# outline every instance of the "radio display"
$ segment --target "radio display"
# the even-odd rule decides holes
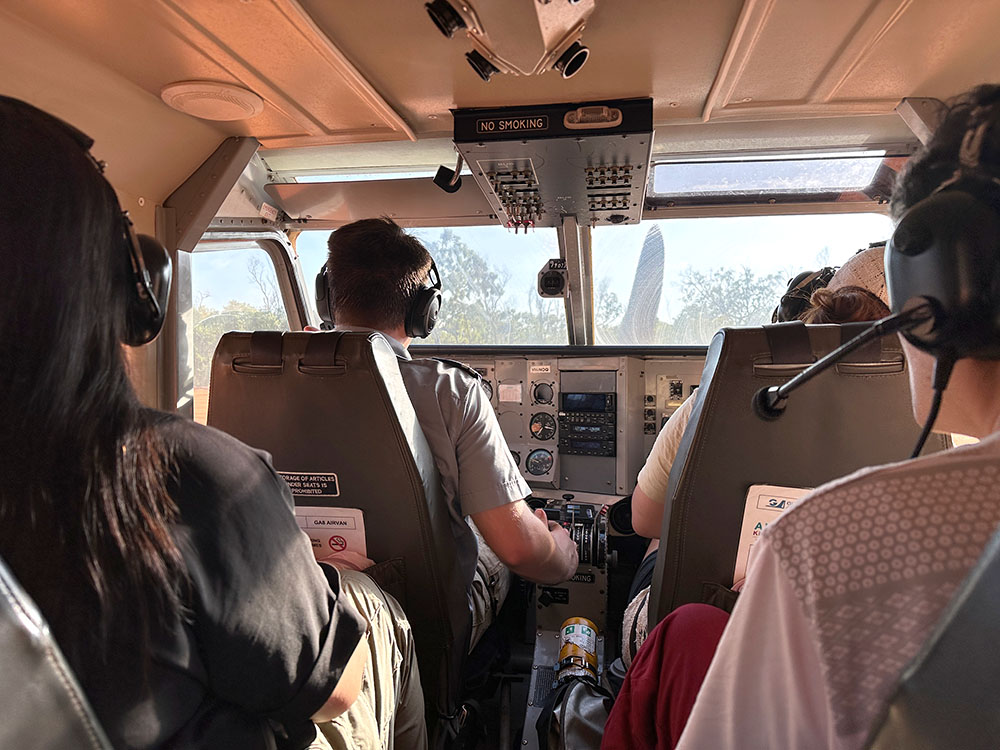
[[[567,393],[565,392],[561,394],[563,411],[582,412],[606,412],[606,394],[602,393]]]
[[[570,445],[574,450],[583,451],[601,451],[604,446],[601,441],[577,440],[575,439],[570,441]]]
[[[601,433],[605,428],[600,425],[591,425],[571,424],[569,426],[569,430],[574,433]]]

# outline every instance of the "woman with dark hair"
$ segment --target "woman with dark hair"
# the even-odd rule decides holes
[[[90,138],[24,102],[0,96],[0,280],[0,513],[0,554],[41,609],[116,748],[269,748],[281,736],[289,746],[305,747],[317,734],[310,720],[331,720],[353,705],[372,654],[373,628],[383,625],[347,602],[365,600],[332,568],[319,566],[291,511],[291,495],[264,455],[217,431],[141,406],[129,381],[121,342],[136,339],[136,309],[151,304],[136,269],[140,252],[100,164],[89,154]],[[390,618],[399,638],[399,678],[384,727],[392,730],[394,707],[405,705],[409,747],[424,743],[423,710],[412,647],[403,619]]]
[[[721,640],[678,746],[684,748],[798,747],[864,748],[905,667],[923,646],[956,591],[1000,523],[1000,500],[995,479],[1000,473],[1000,338],[997,329],[1000,208],[1000,86],[980,86],[953,103],[930,143],[909,161],[897,182],[890,207],[899,224],[887,253],[887,276],[893,311],[899,312],[920,297],[933,297],[934,326],[911,330],[903,339],[915,419],[943,432],[955,432],[980,438],[982,442],[858,472],[813,491],[766,529],[758,542],[746,585]],[[934,344],[925,330],[949,331],[949,337]],[[941,275],[949,279],[933,288]]]

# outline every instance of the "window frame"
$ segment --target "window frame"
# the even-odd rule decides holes
[[[176,314],[179,321],[188,315],[188,339],[183,343],[187,350],[187,357],[183,359],[181,341],[178,335],[175,349],[177,380],[176,407],[178,412],[190,418],[194,418],[194,336],[191,261],[195,253],[225,252],[224,246],[231,245],[234,251],[239,245],[246,249],[259,248],[268,256],[274,269],[279,293],[290,330],[302,330],[309,320],[303,297],[304,281],[302,270],[287,235],[272,227],[239,227],[235,220],[230,224],[212,226],[204,233],[192,251],[179,250],[178,255],[178,268],[174,278],[178,285]]]

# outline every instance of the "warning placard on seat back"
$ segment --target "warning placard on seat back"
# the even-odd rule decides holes
[[[336,497],[340,495],[338,478],[336,473],[314,473],[278,472],[288,485],[293,495],[297,497]]]
[[[367,550],[363,512],[359,509],[322,507],[296,506],[295,513],[299,527],[310,537],[316,559],[323,559],[334,553],[348,551],[355,552],[367,558]]]

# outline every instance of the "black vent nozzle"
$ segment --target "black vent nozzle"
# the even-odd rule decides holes
[[[500,72],[499,69],[477,50],[469,51],[465,56],[470,65],[480,78],[485,82],[489,82],[492,76]]]
[[[466,27],[465,21],[448,0],[434,0],[425,4],[425,8],[429,16],[442,34],[449,38],[453,37],[457,31]]]

